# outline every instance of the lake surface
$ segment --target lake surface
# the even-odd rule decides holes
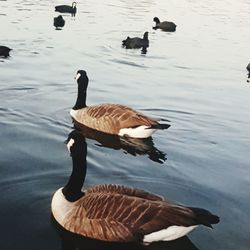
[[[0,58],[0,133],[1,137],[0,158],[0,186],[1,190],[0,211],[1,230],[0,249],[39,250],[76,249],[73,237],[64,236],[51,220],[50,204],[53,193],[66,183],[71,171],[71,159],[63,142],[73,127],[69,112],[76,99],[76,84],[73,79],[78,69],[86,70],[90,79],[87,103],[91,105],[106,102],[128,105],[151,116],[171,120],[171,128],[155,133],[151,142],[154,151],[160,153],[160,162],[147,152],[131,154],[122,146],[120,150],[102,146],[93,139],[87,139],[88,149],[88,167],[85,186],[104,183],[117,183],[145,189],[164,196],[177,203],[206,208],[220,216],[221,222],[212,230],[200,226],[186,238],[174,243],[157,244],[147,247],[111,244],[104,246],[95,241],[83,241],[81,249],[202,249],[250,249],[250,228],[249,224],[250,208],[250,163],[249,159],[250,127],[249,103],[250,97],[250,84],[246,82],[247,78],[246,66],[249,62],[250,44],[250,0],[203,1],[189,0],[170,1],[142,0],[108,0],[104,1],[92,0],[78,1],[76,17],[72,17],[68,14],[62,14],[66,22],[62,30],[55,30],[52,19],[60,14],[54,11],[54,6],[65,2],[46,0],[42,1],[34,0],[0,0],[1,44],[13,49],[8,59]],[[128,36],[142,36],[145,31],[149,31],[150,46],[145,56],[138,50],[127,50],[121,47],[121,41]],[[154,15],[163,20],[175,21],[178,31],[170,33],[152,29]]]

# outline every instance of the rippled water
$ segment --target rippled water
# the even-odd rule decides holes
[[[54,7],[62,1],[0,0],[1,44],[14,48],[9,59],[0,58],[0,97],[0,129],[1,137],[0,158],[1,190],[0,213],[1,228],[0,249],[43,249],[73,249],[78,240],[60,233],[50,216],[50,203],[53,192],[65,184],[71,170],[71,160],[63,142],[72,128],[69,110],[76,98],[76,84],[72,79],[78,69],[85,69],[89,75],[88,103],[117,102],[130,106],[152,116],[171,120],[171,128],[154,134],[152,143],[155,151],[162,153],[160,163],[148,153],[131,154],[119,144],[115,150],[93,139],[88,139],[88,170],[85,184],[118,183],[145,189],[163,195],[176,202],[206,208],[219,215],[222,221],[211,230],[201,226],[183,240],[172,243],[154,244],[146,249],[250,249],[250,236],[249,218],[250,212],[249,144],[250,140],[249,113],[250,86],[246,81],[247,76],[245,68],[249,60],[250,49],[249,45],[250,1],[205,1],[185,0],[175,1],[129,0],[85,1],[79,2],[76,16],[63,15],[66,23],[62,30],[55,30],[52,19],[59,14],[54,12]],[[150,46],[146,55],[142,55],[139,50],[126,50],[121,47],[121,41],[128,36],[142,36],[145,31],[149,31]],[[175,22],[178,28],[174,34],[152,29],[154,16]],[[84,249],[133,249],[142,247],[111,244],[104,246],[100,243],[81,239]]]

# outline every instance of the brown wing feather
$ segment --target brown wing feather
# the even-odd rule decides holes
[[[92,193],[85,196],[78,201],[76,203],[73,209],[67,213],[64,220],[62,224],[64,228],[72,232],[83,235],[87,237],[93,238],[106,241],[128,242],[136,240],[131,229],[130,225],[114,219],[112,215],[117,205],[117,199],[113,197],[112,199],[109,195]]]
[[[133,190],[128,188],[109,185],[102,185],[87,190],[85,196],[78,201],[74,209],[68,213],[64,222],[65,228],[76,233],[89,237],[107,241],[140,241],[144,235],[166,228],[172,225],[190,226],[195,224],[195,217],[191,209],[182,206],[174,205],[162,200],[161,198],[147,193],[148,192],[135,191],[135,196],[133,196]],[[149,197],[153,199],[146,199],[143,197]],[[119,190],[116,194],[115,190]]]
[[[92,106],[84,108],[85,109],[78,110],[76,118],[77,122],[83,123],[85,126],[89,127],[108,133],[114,134],[118,134],[121,128],[127,128],[136,127],[141,125],[150,126],[158,124],[157,120],[146,116],[141,113],[134,110],[128,107],[122,105],[116,104],[102,104],[100,105]]]
[[[134,197],[143,198],[148,200],[157,201],[162,201],[166,200],[162,197],[158,195],[151,193],[147,192],[143,190],[133,188],[120,185],[110,184],[102,184],[104,185],[100,185],[92,187],[87,189],[87,193],[108,193],[112,194],[113,193],[125,195]]]

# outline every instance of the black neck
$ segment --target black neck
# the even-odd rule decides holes
[[[78,88],[78,94],[76,102],[73,108],[75,110],[76,110],[86,107],[86,101],[87,89],[82,87],[79,83]]]
[[[77,152],[72,152],[72,159],[73,167],[71,175],[68,182],[64,187],[62,191],[65,197],[68,201],[73,202],[77,200],[83,196],[84,194],[81,190],[85,180],[87,164],[86,158],[87,152],[87,147],[86,142],[84,142],[84,146],[82,148],[82,144],[80,150],[77,150]]]

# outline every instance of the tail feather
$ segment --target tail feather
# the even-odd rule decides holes
[[[153,125],[147,129],[159,129],[162,130],[167,129],[172,125],[166,124],[162,124],[158,123],[158,124]]]
[[[220,219],[217,215],[215,215],[204,209],[192,207],[189,207],[194,213],[196,217],[195,219],[198,224],[202,224],[213,229],[212,224],[216,224],[219,223]]]

